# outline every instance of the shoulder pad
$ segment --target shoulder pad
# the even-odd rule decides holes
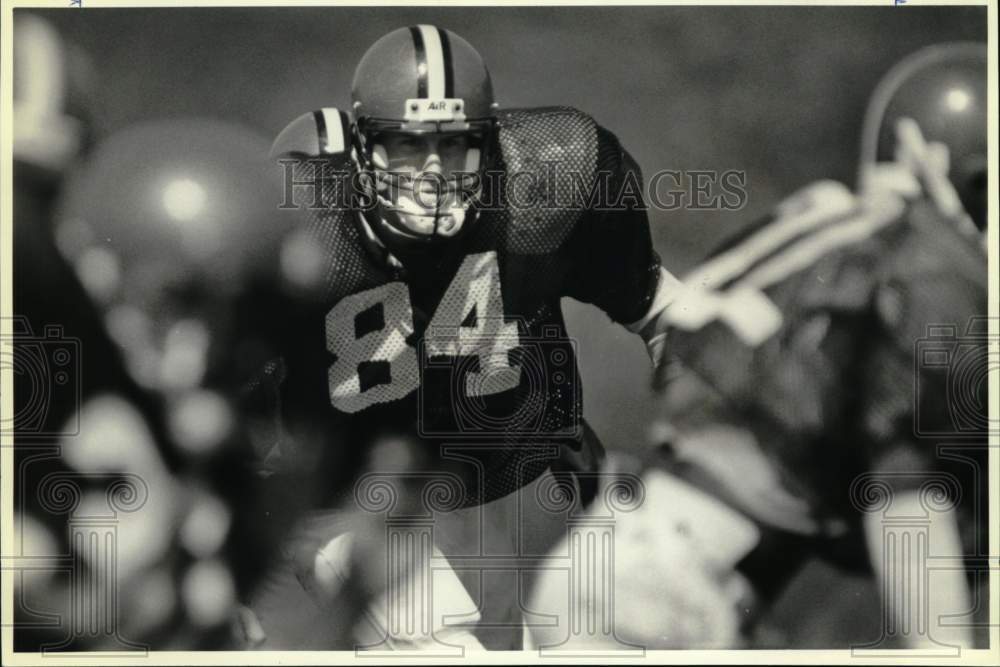
[[[286,126],[275,139],[270,152],[271,159],[294,156],[306,156],[313,157],[342,154],[350,150],[351,120],[347,113],[332,107],[328,107],[301,115]]]
[[[557,106],[522,109],[506,109],[498,112],[497,117],[501,147],[506,159],[521,162],[582,162],[593,161],[596,165],[597,151],[597,124],[590,116],[574,108]]]
[[[544,107],[531,109],[511,109],[498,112],[499,145],[506,170],[510,174],[529,174],[535,177],[528,182],[547,183],[546,191],[558,205],[552,206],[510,206],[509,237],[512,252],[531,254],[542,254],[558,248],[569,236],[585,212],[584,202],[596,177],[598,154],[597,125],[589,116],[569,107]]]
[[[594,123],[591,117],[580,110],[567,106],[550,106],[548,107],[522,108],[500,109],[497,113],[498,121],[502,127],[508,127],[522,123],[547,120],[557,120],[561,117],[569,121],[573,120]]]

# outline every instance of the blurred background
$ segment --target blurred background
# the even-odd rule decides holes
[[[90,55],[94,68],[88,103],[96,140],[140,120],[194,115],[239,121],[273,137],[296,115],[324,106],[349,107],[350,82],[357,59],[374,40],[396,27],[430,22],[461,34],[482,52],[491,70],[498,99],[504,107],[568,105],[580,108],[616,134],[648,176],[660,170],[745,170],[747,205],[739,211],[685,210],[649,212],[654,240],[667,268],[681,275],[722,238],[760,216],[791,191],[822,177],[854,183],[863,111],[877,80],[899,59],[929,43],[960,40],[986,41],[986,7],[894,7],[889,1],[885,7],[592,7],[308,8],[31,10],[50,20],[62,35]],[[585,392],[585,414],[607,446],[626,449],[646,446],[655,404],[649,390],[649,361],[640,340],[615,326],[596,309],[567,301],[564,306],[571,334],[577,338]],[[865,626],[878,611],[877,592],[862,578],[850,577],[817,563],[806,570],[775,611],[776,644],[789,646],[838,645]],[[813,600],[816,591],[839,586],[846,604],[839,606]]]

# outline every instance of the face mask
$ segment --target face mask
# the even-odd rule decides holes
[[[471,203],[477,194],[485,133],[473,130],[454,132],[419,132],[399,130],[383,130],[370,135],[371,156],[370,162],[373,173],[380,218],[384,228],[399,241],[420,241],[454,237],[464,228]]]

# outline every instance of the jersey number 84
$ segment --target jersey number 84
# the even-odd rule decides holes
[[[419,387],[420,379],[417,351],[406,342],[414,331],[412,307],[407,286],[402,282],[392,282],[342,299],[326,314],[326,348],[337,357],[328,372],[330,401],[335,408],[346,413],[355,413],[372,405],[401,399]],[[521,381],[521,368],[509,365],[508,352],[520,345],[517,323],[505,322],[499,270],[495,251],[467,255],[443,296],[423,336],[427,356],[477,356],[480,370],[466,374],[465,391],[471,397],[491,395],[516,388]],[[381,366],[383,380],[372,386],[363,386],[362,377],[366,369]],[[373,322],[364,333],[359,332],[359,321]]]

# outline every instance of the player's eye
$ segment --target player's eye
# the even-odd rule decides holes
[[[388,132],[374,136],[374,144],[383,145],[390,154],[414,151],[423,147],[424,143],[423,139],[413,135]]]
[[[467,142],[464,136],[445,136],[440,143],[441,149],[444,151],[456,151],[463,150],[466,146]]]

